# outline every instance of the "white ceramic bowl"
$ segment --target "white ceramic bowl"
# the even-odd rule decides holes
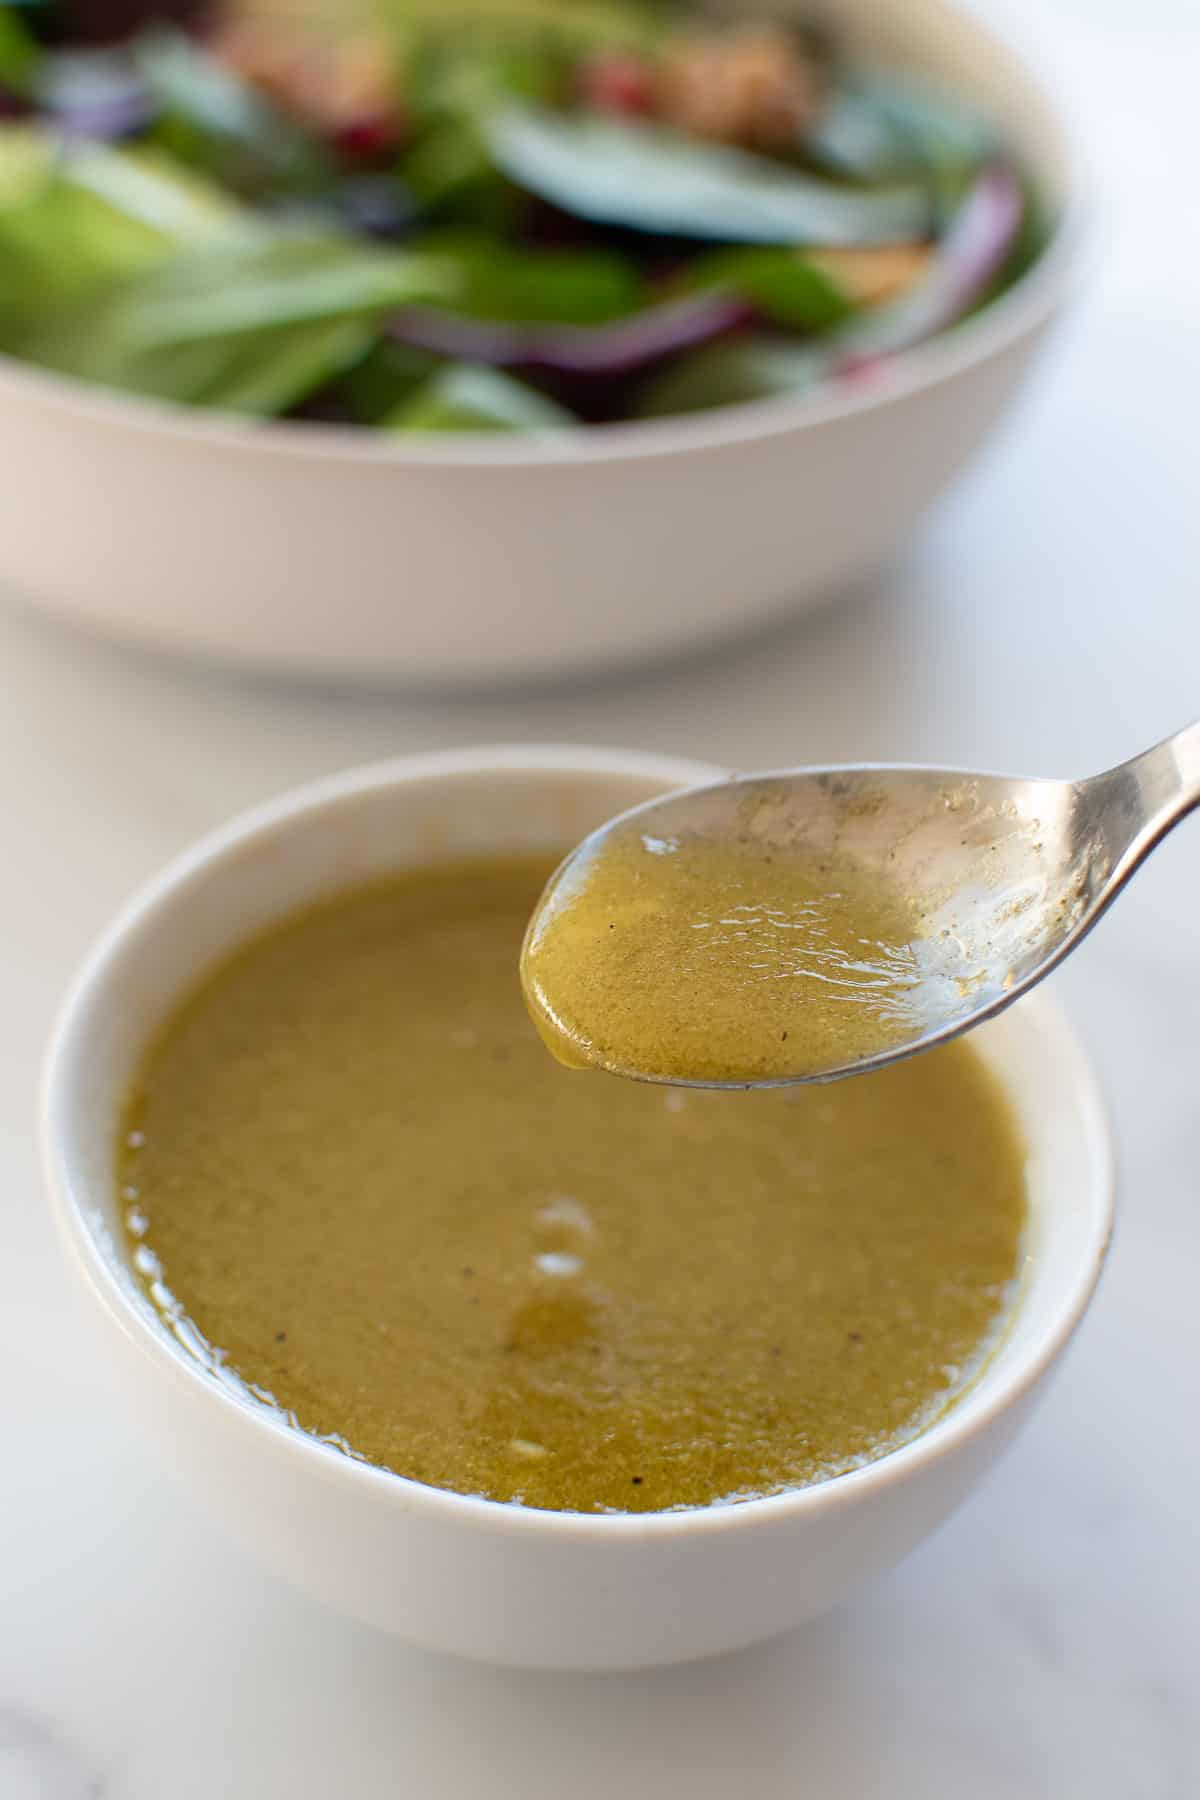
[[[0,443],[22,480],[9,484],[0,540],[0,581],[17,596],[95,628],[170,650],[291,673],[458,687],[588,674],[678,652],[835,593],[880,563],[960,469],[1017,392],[1075,265],[1077,179],[1054,111],[1020,63],[982,27],[945,0],[838,0],[833,9],[852,55],[929,74],[993,111],[1063,212],[1055,243],[1027,278],[982,316],[900,360],[885,384],[647,424],[607,427],[556,443],[478,437],[419,441],[310,425],[252,423],[133,401],[0,359]]]
[[[976,1041],[1009,1092],[1028,1145],[1031,1206],[1027,1274],[1011,1331],[973,1388],[926,1434],[875,1464],[807,1490],[731,1506],[642,1516],[556,1514],[455,1495],[384,1473],[301,1434],[200,1364],[173,1336],[134,1280],[122,1247],[114,1182],[114,1135],[121,1101],[147,1039],[180,996],[224,953],[273,920],[336,890],[398,869],[461,854],[562,848],[615,812],[674,785],[714,778],[699,764],[620,752],[535,748],[435,754],[350,773],[282,798],[208,839],[135,898],[92,955],[70,995],[49,1057],[44,1106],[44,1149],[60,1230],[143,1426],[184,1482],[275,1568],[338,1609],[428,1645],[516,1665],[603,1669],[699,1658],[781,1632],[830,1605],[909,1550],[956,1506],[1026,1418],[1036,1391],[1078,1323],[1098,1276],[1111,1228],[1111,1162],[1103,1110],[1085,1060],[1066,1027],[1045,1005],[1024,1003],[980,1031]]]

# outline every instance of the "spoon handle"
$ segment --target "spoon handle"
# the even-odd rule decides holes
[[[1079,847],[1084,865],[1088,866],[1093,918],[1103,911],[1153,849],[1176,824],[1200,804],[1200,725],[1199,721],[1133,759],[1083,783],[1077,788]]]
[[[1154,846],[1166,832],[1200,804],[1200,722],[1196,722],[1133,760],[1124,767],[1136,783],[1140,799],[1143,825],[1138,837],[1146,840],[1142,845],[1142,855]]]

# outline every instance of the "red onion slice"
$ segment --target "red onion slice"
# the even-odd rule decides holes
[[[410,307],[393,316],[388,333],[399,342],[443,356],[500,367],[516,367],[570,376],[615,377],[632,375],[667,357],[697,347],[745,326],[754,316],[752,307],[737,296],[713,293],[670,302],[610,323],[594,327],[513,324],[480,320],[432,308]]]
[[[839,373],[855,372],[864,365],[908,350],[960,321],[984,295],[1004,267],[1016,245],[1025,214],[1025,198],[1018,174],[1006,160],[995,160],[984,166],[936,251],[934,262],[927,276],[895,302],[850,325],[835,339]]]

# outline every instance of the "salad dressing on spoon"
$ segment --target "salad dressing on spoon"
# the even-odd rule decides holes
[[[633,819],[588,844],[559,871],[547,890],[523,949],[523,983],[531,1012],[548,1046],[562,1062],[662,1081],[739,1082],[785,1080],[860,1061],[880,1047],[903,1043],[920,1023],[920,922],[903,899],[835,857],[793,857],[771,840],[745,832],[728,841],[697,835],[658,837],[647,820]]]
[[[545,1040],[560,1060],[647,1080],[706,1086],[751,1086],[829,1080],[885,1064],[953,1037],[1002,1009],[1056,965],[1090,928],[1151,848],[1200,800],[1199,725],[1107,773],[1076,783],[925,769],[866,767],[746,776],[654,801],[612,822],[584,841],[551,878],[527,931],[520,966],[527,1005]]]

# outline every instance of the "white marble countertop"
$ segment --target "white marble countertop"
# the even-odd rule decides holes
[[[0,807],[5,845],[0,893],[0,1800],[324,1800],[472,1800],[811,1795],[818,1800],[1196,1800],[1200,1774],[1200,821],[1171,840],[1056,985],[1092,1047],[1111,1095],[1122,1152],[1124,1214],[1098,1305],[1034,1424],[987,1486],[940,1535],[854,1607],[778,1644],[708,1665],[621,1678],[538,1677],[457,1665],[389,1642],[301,1600],[229,1548],[169,1479],[90,1361],[49,1226],[31,1132],[36,1066],[54,1004],[82,948],[127,890],[191,838],[248,802],[328,768],[411,748],[494,739],[565,737],[667,748],[746,765],[882,757],[1081,773],[1121,757],[1200,713],[1200,189],[1200,13],[1195,0],[989,0],[996,16],[1039,35],[1073,96],[1102,181],[1103,233],[1088,302],[1060,341],[1033,399],[900,566],[849,605],[719,659],[597,691],[453,705],[269,690],[120,656],[8,611],[0,615]]]

